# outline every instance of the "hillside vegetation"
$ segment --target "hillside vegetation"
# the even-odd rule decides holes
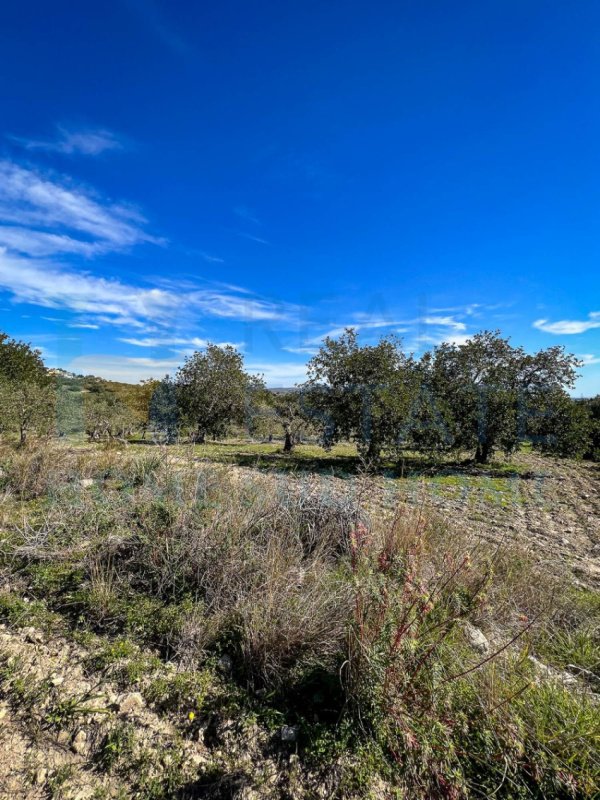
[[[481,333],[464,345],[444,345],[417,361],[390,338],[364,347],[351,330],[337,340],[327,340],[309,365],[309,380],[296,391],[270,393],[234,349],[211,346],[189,358],[176,375],[136,386],[48,371],[37,351],[0,334],[0,798],[117,798],[353,799],[596,798],[600,795],[600,542],[597,400],[577,403],[568,396],[579,362],[557,347],[530,356],[495,333]]]
[[[424,494],[385,491],[380,479],[362,475],[341,479],[309,472],[265,472],[198,460],[197,449],[78,447],[60,445],[3,449],[2,462],[0,691],[3,717],[0,777],[14,797],[488,797],[594,797],[600,791],[598,677],[600,596],[591,583],[577,582],[526,550],[526,540],[489,544],[458,512],[449,522]]]

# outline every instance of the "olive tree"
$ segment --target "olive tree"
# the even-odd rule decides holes
[[[432,353],[426,353],[420,361],[412,366],[412,390],[409,410],[405,419],[402,423],[397,435],[397,450],[408,449],[425,453],[430,457],[450,449],[455,441],[451,431],[451,413],[445,398],[437,395],[434,390],[432,375]]]
[[[178,370],[175,380],[179,407],[186,422],[195,429],[193,436],[198,443],[203,443],[207,436],[222,438],[231,424],[243,424],[250,412],[255,394],[263,390],[264,386],[262,379],[247,374],[244,370],[243,356],[231,345],[219,346],[209,343],[203,352],[198,351],[186,359],[184,365]]]
[[[178,405],[177,388],[171,377],[167,376],[156,384],[149,405],[149,424],[155,434],[161,436],[168,445],[176,440],[178,433],[180,421],[180,414]]]
[[[270,393],[269,407],[283,429],[284,437],[284,444],[283,451],[287,453],[291,452],[308,426],[309,422],[301,401],[301,395],[296,391]]]
[[[32,429],[39,434],[48,434],[54,427],[55,392],[52,378],[48,373],[42,360],[40,351],[32,348],[29,344],[12,339],[6,334],[0,332],[0,429],[18,432],[21,445],[25,442],[29,433]]]
[[[86,433],[91,441],[103,439],[122,439],[131,434],[136,424],[136,419],[132,410],[112,391],[99,382],[92,391],[88,391],[84,398],[85,424]]]
[[[445,343],[436,348],[432,356],[431,374],[434,391],[440,403],[449,410],[451,419],[450,426],[456,448],[474,451],[476,462],[487,463],[497,448],[509,453],[515,450],[521,440],[526,437],[539,413],[549,414],[549,402],[560,402],[567,396],[566,389],[573,386],[579,361],[558,345],[532,354],[526,353],[522,347],[515,347],[497,331],[485,331],[475,335],[462,344]]]
[[[407,414],[414,389],[414,366],[412,360],[404,354],[397,337],[384,337],[375,345],[359,345],[357,332],[349,327],[339,339],[326,338],[319,351],[308,364],[308,380],[302,391],[302,403],[307,413],[320,427],[324,446],[329,447],[341,439],[354,439],[362,458],[370,465],[379,460],[383,447],[396,443],[398,432]]]
[[[594,429],[594,425],[589,406],[562,394],[549,393],[529,422],[528,433],[534,447],[544,452],[566,457],[576,458],[586,455],[589,451]]]
[[[127,406],[134,418],[136,429],[141,430],[143,441],[146,437],[149,424],[150,404],[154,391],[159,382],[157,379],[142,380],[139,384],[131,384],[109,381],[105,382],[107,388],[111,390],[118,398],[121,402]]]
[[[32,381],[4,380],[0,378],[0,430],[13,431],[18,432],[20,444],[24,444],[29,434],[33,431],[39,436],[45,436],[53,433],[55,426],[55,407],[56,395],[52,384],[39,384]]]

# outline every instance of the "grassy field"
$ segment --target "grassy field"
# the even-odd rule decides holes
[[[290,458],[276,445],[230,441],[202,446],[157,447],[138,444],[120,448],[69,442],[17,449],[6,445],[0,453],[0,778],[8,797],[41,798],[416,798],[594,798],[600,791],[600,678],[600,596],[592,569],[597,529],[597,472],[583,465],[544,459],[527,452],[484,469],[451,462],[435,465],[406,458],[410,468],[363,475],[352,447],[342,445],[330,453],[303,445]]]
[[[337,443],[329,451],[314,443],[296,444],[292,453],[284,453],[282,442],[257,442],[242,438],[233,438],[222,441],[214,441],[203,444],[172,445],[168,449],[174,453],[203,460],[266,469],[275,469],[283,471],[296,471],[327,472],[342,476],[356,474],[364,470],[364,465],[358,455],[356,445],[348,442]],[[486,477],[508,477],[519,474],[528,468],[511,460],[499,458],[488,465],[477,465],[469,461],[466,455],[439,456],[434,459],[406,449],[398,458],[391,459],[384,457],[381,462],[379,472],[390,477],[419,477],[443,473],[480,475]],[[154,442],[135,439],[129,443],[134,447],[153,447]],[[85,447],[86,443],[80,439],[72,442]],[[524,444],[522,452],[528,453],[531,449]]]

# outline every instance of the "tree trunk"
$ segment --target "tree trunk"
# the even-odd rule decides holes
[[[195,442],[198,444],[205,444],[205,432],[201,430],[198,430],[195,437]]]
[[[491,448],[488,442],[480,442],[477,446],[475,457],[475,461],[480,464],[487,464],[489,460],[491,453]]]
[[[289,431],[285,430],[285,437],[283,451],[287,453],[291,452],[293,447],[293,441],[292,436]]]
[[[25,444],[27,435],[26,429],[24,426],[20,426],[20,444],[23,445]]]
[[[373,467],[379,462],[380,454],[380,448],[378,443],[372,438],[369,443],[365,458],[368,465]]]

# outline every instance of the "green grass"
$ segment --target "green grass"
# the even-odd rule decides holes
[[[536,654],[546,663],[558,669],[577,674],[596,691],[600,690],[600,591],[585,589],[570,589],[561,600],[561,606],[554,618],[542,630],[535,643]]]
[[[516,504],[522,505],[525,501],[519,479],[515,477],[493,477],[481,475],[458,474],[454,473],[419,479],[429,486],[434,494],[456,498],[482,499],[486,505],[508,508]]]
[[[242,440],[235,441],[211,442],[201,445],[194,445],[192,451],[195,458],[223,463],[227,463],[264,469],[274,468],[281,471],[326,471],[338,473],[356,472],[360,465],[355,445],[348,443],[337,444],[329,452],[314,444],[305,444],[297,445],[291,454],[283,453],[282,443],[255,443]],[[191,452],[185,446],[184,451]]]

